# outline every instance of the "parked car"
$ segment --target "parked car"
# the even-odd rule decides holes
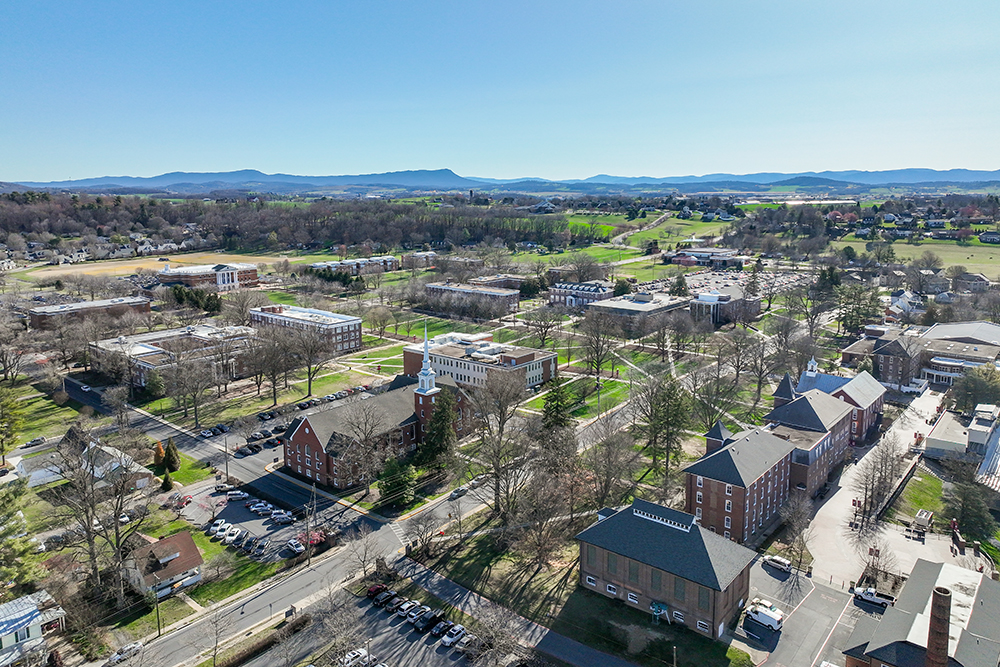
[[[236,450],[236,454],[244,457],[252,455],[253,451],[247,446],[243,446]]]
[[[441,620],[430,631],[432,636],[437,637],[441,637],[447,633],[455,624],[453,621],[447,620]]]
[[[382,607],[398,596],[395,590],[387,590],[376,595],[373,600],[373,604],[377,607]]]
[[[462,624],[456,624],[443,636],[441,643],[445,646],[452,646],[466,635],[466,630]]]
[[[181,508],[185,507],[190,504],[193,500],[193,495],[185,495],[177,501],[177,505]]]
[[[791,571],[792,565],[789,560],[782,557],[768,554],[762,558],[762,564],[771,566],[780,571],[789,572]]]
[[[245,553],[251,553],[256,546],[257,542],[262,538],[257,537],[253,537],[248,535],[239,546]]]
[[[230,501],[241,501],[245,500],[249,498],[249,494],[243,491],[236,490],[232,490],[227,492],[227,499]]]
[[[408,623],[412,624],[423,615],[431,610],[430,606],[419,604],[409,610],[406,615],[406,619]]]
[[[263,450],[263,446],[258,443],[251,443],[246,446],[246,448],[255,454],[260,452]]]
[[[216,492],[226,492],[235,489],[235,486],[231,484],[218,484],[214,487]]]
[[[384,609],[390,614],[396,614],[401,606],[409,601],[407,598],[403,597],[396,596],[386,604],[385,603]]]
[[[47,439],[43,436],[39,436],[27,442],[25,446],[33,446],[45,443]]]
[[[222,433],[221,429],[217,428],[218,427],[214,427],[211,429],[211,433],[216,436],[221,435]]]
[[[286,547],[297,555],[305,552],[305,546],[300,543],[297,539],[291,538],[286,543]]]
[[[213,435],[215,435],[211,430],[205,429],[200,432],[200,436],[207,438],[213,437]]]
[[[296,518],[290,514],[284,513],[280,514],[276,513],[272,513],[271,518],[273,523],[278,524],[291,524],[295,522]]]
[[[232,543],[240,534],[242,532],[241,529],[234,525],[231,525],[230,527],[222,538],[222,542],[227,545]]]
[[[209,535],[216,535],[221,527],[227,525],[227,522],[223,519],[216,519],[209,528]]]
[[[368,665],[374,663],[374,658],[370,655],[366,649],[361,648],[350,651],[342,658],[338,662],[339,667],[358,667],[364,665]]]
[[[310,407],[310,403],[306,401],[296,403],[296,407],[300,410],[304,410],[309,408]]]
[[[268,438],[272,436],[273,434],[272,430],[266,429],[262,429],[260,432],[263,438]]]
[[[366,595],[368,599],[373,599],[377,596],[388,589],[385,584],[376,584],[368,588]]]
[[[475,489],[479,487],[484,483],[486,479],[486,475],[478,475],[472,479],[469,483],[469,488]]]
[[[869,588],[855,589],[854,594],[856,598],[881,606],[886,607],[895,604],[895,597],[891,595],[879,592],[876,588],[870,587]]]
[[[92,390],[90,386],[86,385],[81,385],[80,389],[81,389],[82,392],[89,392]]]
[[[217,427],[221,432],[226,433],[230,431],[231,430],[229,426],[220,423],[216,425],[216,429]]]
[[[336,398],[334,394],[328,394],[323,397],[323,400],[327,402],[333,401]]]
[[[226,543],[230,544],[236,548],[240,548],[242,544],[249,534],[248,531],[240,530],[234,538]],[[226,540],[229,540],[228,536]]]
[[[768,601],[756,597],[747,608],[747,617],[775,631],[780,630],[783,624],[783,612]]]
[[[262,432],[255,432],[250,435],[250,440],[260,440],[265,438],[265,437]]]
[[[265,445],[270,448],[272,448],[277,447],[280,443],[278,439],[274,438],[270,438],[265,441]]]
[[[110,655],[106,665],[116,665],[125,662],[138,655],[142,652],[143,648],[142,642],[134,642],[120,647],[116,652]]]
[[[254,555],[258,556],[263,554],[270,545],[271,541],[266,538],[264,538],[258,541],[254,549]]]
[[[413,624],[416,631],[421,633],[426,632],[436,626],[444,614],[442,610],[438,609],[434,609],[426,612],[414,620]]]

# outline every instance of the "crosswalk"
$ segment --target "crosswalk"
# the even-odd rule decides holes
[[[395,522],[392,522],[388,524],[393,533],[397,536],[404,546],[409,546],[411,542],[408,536],[404,530]]]

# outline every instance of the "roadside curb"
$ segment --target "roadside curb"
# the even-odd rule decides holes
[[[383,524],[388,524],[393,522],[379,514],[366,509],[354,503],[347,501],[340,497],[322,490],[317,487],[315,491],[318,496],[322,496],[328,500],[362,514],[373,520]],[[305,483],[293,477],[281,472],[277,469],[276,464],[271,463],[264,466],[268,473],[272,474],[301,488],[312,492],[313,486]]]

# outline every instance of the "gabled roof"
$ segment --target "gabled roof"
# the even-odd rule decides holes
[[[0,605],[0,637],[5,636],[40,622],[40,614],[38,606],[33,596],[28,595]]]
[[[717,591],[724,591],[756,558],[755,552],[701,527],[692,515],[636,498],[631,505],[594,524],[577,535],[576,539],[648,565]]]
[[[744,431],[729,438],[729,442],[721,448],[704,456],[686,468],[685,472],[741,487],[748,487],[777,462],[789,454],[796,447],[792,443],[760,429]]]
[[[873,376],[866,371],[862,371],[839,389],[844,393],[857,405],[862,408],[866,408],[874,403],[885,394],[886,390]]]
[[[788,426],[818,432],[830,431],[836,423],[852,410],[851,406],[818,390],[813,389],[808,391],[788,404],[777,407],[766,416],[766,420]]]
[[[792,383],[790,375],[786,372],[773,395],[774,398],[783,399],[787,401],[791,401],[794,400],[796,395]]]
[[[131,556],[135,563],[137,569],[147,586],[153,586],[158,581],[166,581],[174,578],[181,574],[199,566],[203,563],[202,557],[189,531],[182,531],[143,547],[133,550]],[[173,554],[180,554],[164,563],[159,562]]]
[[[795,390],[797,394],[802,394],[812,389],[816,389],[825,393],[830,394],[839,389],[850,382],[850,378],[832,375],[816,371],[806,371],[800,378]]]

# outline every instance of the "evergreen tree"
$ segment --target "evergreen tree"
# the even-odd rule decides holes
[[[174,485],[173,481],[168,470],[164,475],[161,486],[161,490],[165,492],[171,491],[173,489]]]
[[[154,449],[154,465],[162,465],[164,461],[165,457],[165,451],[163,447],[162,442],[158,441],[157,442]]]
[[[24,502],[23,497],[27,490],[27,478],[22,478],[0,485],[0,580],[20,585],[32,581],[36,573],[29,557],[33,551],[32,544],[23,534],[26,529],[25,521],[19,512]],[[6,596],[8,592],[0,594],[0,599]]]
[[[748,295],[755,296],[759,294],[761,290],[760,283],[760,278],[761,268],[760,263],[754,263],[745,291]]]
[[[146,377],[145,391],[152,397],[157,398],[164,396],[166,392],[166,388],[165,383],[161,375],[154,370],[151,370]]]
[[[165,451],[164,462],[165,468],[170,472],[177,472],[181,465],[181,457],[173,440],[172,437],[168,439],[168,443]]]
[[[418,461],[424,464],[444,465],[452,453],[457,443],[457,438],[454,423],[456,416],[456,401],[452,392],[445,390],[436,395],[434,409],[429,420],[419,452]]]
[[[631,293],[631,285],[627,280],[623,278],[619,278],[616,282],[614,286],[614,296],[623,296]]]
[[[24,422],[23,417],[23,409],[19,401],[17,401],[11,389],[5,387],[0,389],[0,463],[6,465],[6,454],[17,446],[17,442]]]
[[[412,465],[397,459],[391,459],[385,466],[379,484],[380,495],[382,502],[405,507],[414,501],[416,485],[416,471]]]
[[[567,384],[559,383],[558,378],[553,378],[550,382],[554,384],[544,398],[542,424],[545,429],[563,428],[572,425],[573,419],[568,412],[573,403],[573,398]]]
[[[674,282],[669,289],[669,294],[675,296],[685,296],[689,295],[689,290],[684,275],[678,275]]]

